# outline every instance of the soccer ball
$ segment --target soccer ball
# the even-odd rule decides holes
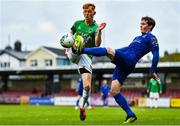
[[[60,43],[64,48],[68,48],[72,47],[75,41],[73,35],[70,33],[65,33],[65,35],[64,33],[60,39]]]

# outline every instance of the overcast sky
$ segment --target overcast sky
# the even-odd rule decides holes
[[[152,32],[158,39],[160,47],[160,53],[162,56],[165,50],[171,53],[177,50],[180,52],[180,0],[88,0],[90,1],[82,0],[0,0],[0,49],[4,49],[4,48],[9,42],[12,47],[17,39],[22,42],[22,50],[34,50],[43,45],[53,47],[57,47],[62,48],[59,44],[59,39],[62,34],[69,31],[75,20],[83,19],[82,10],[82,4],[86,2],[92,2],[96,4],[96,14],[95,19],[98,24],[102,22],[106,22],[107,26],[103,33],[103,42],[101,46],[108,46],[114,48],[118,48],[129,45],[132,41],[135,36],[140,35],[139,25],[141,17],[146,15],[153,17],[156,21],[156,26]]]

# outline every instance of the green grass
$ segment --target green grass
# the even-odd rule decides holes
[[[119,107],[110,107],[108,108],[96,107],[92,110],[87,110],[87,117],[85,121],[80,121],[79,116],[79,111],[74,110],[74,107],[50,106],[41,106],[19,105],[0,105],[0,125],[121,125],[124,120],[126,115],[125,114]],[[180,109],[176,108],[160,108],[156,109],[142,108],[132,108],[133,110],[136,114],[138,118],[137,122],[130,124],[133,125],[139,125],[137,126],[144,125],[180,125]]]

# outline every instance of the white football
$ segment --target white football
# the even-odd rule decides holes
[[[74,42],[74,38],[72,34],[70,33],[65,33],[65,35],[64,33],[60,39],[60,43],[63,47],[68,48],[72,47],[75,41]]]

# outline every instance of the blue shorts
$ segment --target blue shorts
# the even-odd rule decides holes
[[[117,80],[122,84],[123,84],[128,75],[134,70],[137,60],[135,58],[133,54],[126,51],[122,51],[121,49],[116,49],[115,52],[115,56],[114,61],[111,62],[114,63],[116,66],[113,72],[112,80]]]
[[[83,90],[78,90],[78,95],[82,96],[83,94]]]

